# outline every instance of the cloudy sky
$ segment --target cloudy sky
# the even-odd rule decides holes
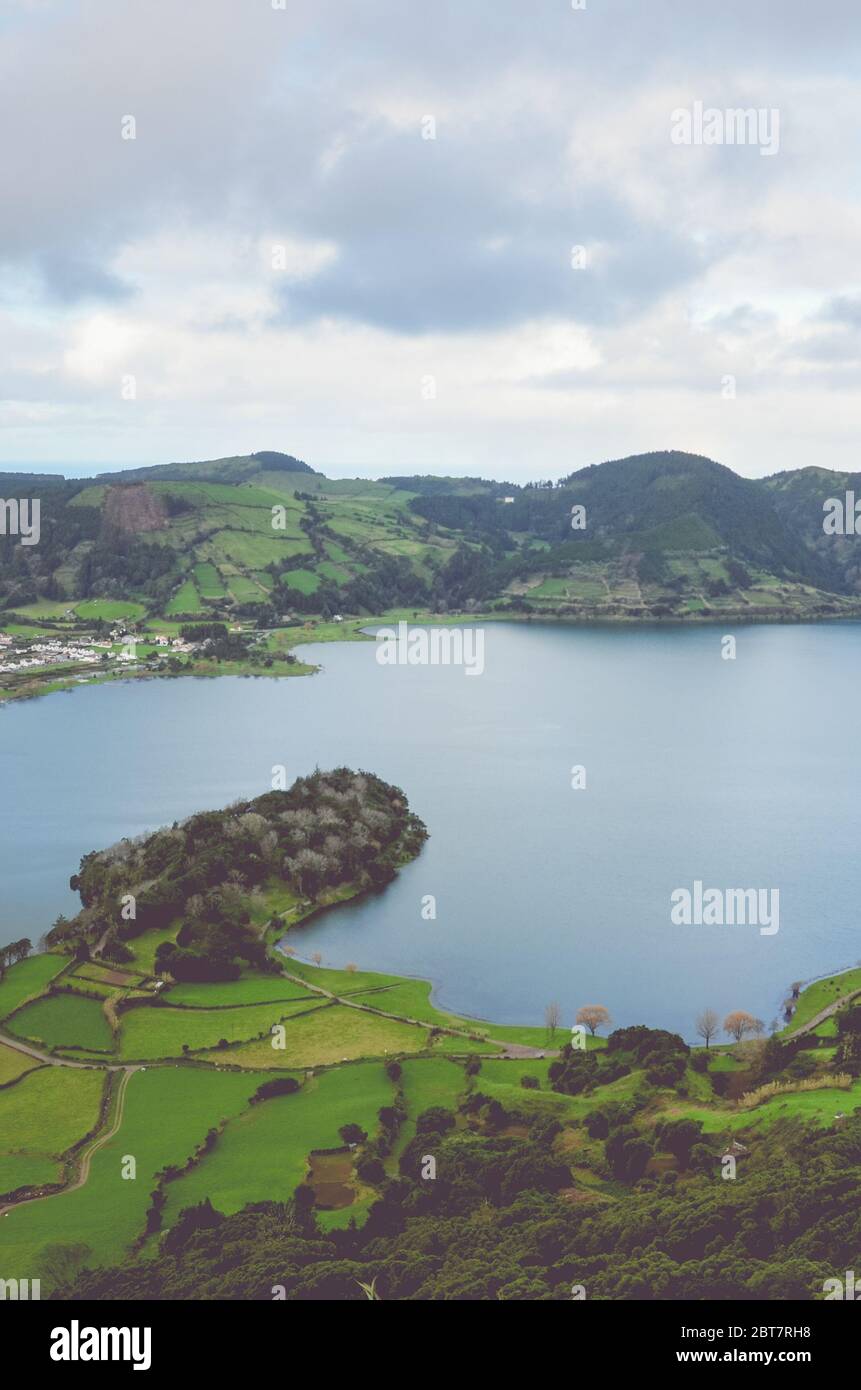
[[[679,448],[710,455],[751,477],[809,464],[859,469],[861,345],[861,9],[855,0],[584,0],[433,0],[121,0],[2,0],[0,11],[0,463],[126,465],[284,449],[335,476],[414,471],[472,473],[524,481],[644,449]],[[679,115],[699,102],[706,111],[762,110],[773,144],[677,143]]]

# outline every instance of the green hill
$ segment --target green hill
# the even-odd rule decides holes
[[[649,453],[588,466],[560,480],[518,485],[467,478],[395,476],[381,480],[330,480],[288,454],[265,451],[241,456],[134,469],[80,481],[12,473],[0,479],[5,496],[41,498],[40,544],[24,548],[15,536],[0,537],[0,604],[10,613],[87,600],[141,603],[151,616],[245,618],[273,626],[307,614],[373,615],[395,607],[436,613],[491,611],[568,617],[625,619],[836,616],[860,613],[861,557],[856,536],[828,536],[822,530],[822,503],[852,486],[853,477],[813,467],[763,480],[745,480],[711,459],[675,451]]]

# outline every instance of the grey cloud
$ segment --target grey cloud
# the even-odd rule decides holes
[[[0,33],[0,158],[15,199],[0,223],[0,258],[40,267],[46,294],[61,302],[122,293],[108,266],[122,245],[173,223],[236,229],[255,235],[280,224],[286,234],[332,240],[340,254],[321,274],[285,294],[283,314],[294,321],[327,314],[412,331],[482,327],[554,312],[596,323],[639,310],[719,257],[725,247],[696,250],[673,213],[652,226],[625,206],[624,190],[596,180],[566,195],[566,141],[576,133],[577,99],[600,76],[609,117],[638,83],[685,81],[741,61],[842,73],[858,48],[861,17],[850,0],[823,0],[813,15],[806,0],[782,0],[779,24],[772,7],[735,0],[716,6],[619,0],[574,11],[562,0],[440,0],[431,8],[384,0],[356,7],[339,0],[293,0],[284,14],[246,0],[92,0],[86,7],[64,6]],[[481,108],[481,120],[442,121],[436,143],[369,117],[376,93],[391,90],[421,103],[481,97],[482,83],[510,82],[509,109]],[[570,245],[601,240],[610,248],[606,271],[574,274],[566,267]],[[712,164],[721,180],[762,178],[764,160],[741,163],[722,150]],[[571,111],[538,112],[541,79],[562,83],[571,96]],[[119,119],[128,112],[139,120],[136,142],[119,140]],[[341,143],[344,152],[326,174],[322,157]]]
[[[830,298],[822,308],[817,316],[820,320],[844,325],[854,328],[861,328],[861,295],[841,295]]]

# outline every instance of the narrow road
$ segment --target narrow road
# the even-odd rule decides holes
[[[436,1025],[431,1022],[389,1012],[350,1000],[349,996],[340,996],[299,976],[294,976],[285,968],[284,974],[293,982],[306,988],[337,1003],[395,1021],[427,1029],[434,1027],[444,1027],[444,1031],[455,1037],[461,1037],[471,1042],[479,1041],[468,1032],[444,1025]],[[492,1057],[514,1059],[552,1058],[559,1054],[555,1051],[502,1041],[487,1037],[481,1040],[495,1044],[503,1050],[499,1053],[490,1054]],[[385,989],[381,989],[379,993],[385,993]]]
[[[8,1203],[0,1208],[0,1217],[4,1216],[11,1210],[30,1204],[69,1194],[85,1185],[89,1177],[91,1161],[94,1154],[117,1134],[123,1118],[126,1092],[131,1075],[140,1069],[139,1065],[120,1068],[124,1073],[120,1081],[117,1095],[115,1119],[112,1128],[94,1139],[88,1148],[83,1151],[78,1175],[74,1181],[57,1192],[43,1194],[16,1202]]]
[[[859,996],[861,991],[855,990],[837,999],[814,1015],[807,1023],[793,1030],[791,1020],[787,1026],[790,1030],[786,1035],[788,1039],[806,1034],[812,1031],[821,1023],[833,1015],[841,1008]]]
[[[15,1038],[10,1037],[0,1030],[0,1043],[33,1058],[42,1063],[55,1066],[79,1069],[102,1069],[110,1071],[127,1070],[122,1063],[103,1063],[96,1059],[80,1062],[65,1058],[58,1057],[40,1050]]]

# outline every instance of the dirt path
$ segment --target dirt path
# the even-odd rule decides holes
[[[431,1022],[389,1012],[350,1000],[349,996],[340,996],[289,972],[285,968],[285,973],[293,982],[342,1005],[400,1022],[427,1029],[437,1026],[445,1028],[445,1032],[454,1037],[460,1037],[470,1042],[479,1041],[468,1032],[444,1025],[435,1025]],[[498,1058],[525,1059],[558,1056],[556,1052],[520,1044],[505,1042],[488,1037],[481,1040],[497,1044],[503,1051],[491,1055]],[[383,994],[386,990],[382,988],[378,991]]]
[[[110,1071],[127,1070],[122,1063],[103,1063],[96,1059],[80,1062],[46,1053],[17,1039],[10,1037],[0,1030],[0,1043],[23,1054],[31,1057],[45,1064],[62,1067],[68,1067],[76,1069],[102,1069]]]
[[[821,1023],[833,1015],[841,1008],[860,995],[861,991],[855,990],[845,995],[840,997],[814,1015],[807,1023],[793,1030],[790,1020],[790,1032],[786,1035],[788,1039],[806,1034],[812,1031]]]
[[[119,1083],[116,1102],[114,1123],[110,1129],[94,1139],[82,1153],[78,1174],[74,1181],[57,1191],[6,1204],[0,1208],[0,1217],[4,1216],[11,1210],[30,1204],[66,1195],[83,1187],[88,1179],[93,1155],[116,1135],[122,1123],[127,1086],[133,1073],[141,1069],[138,1065],[120,1068],[124,1073]]]

